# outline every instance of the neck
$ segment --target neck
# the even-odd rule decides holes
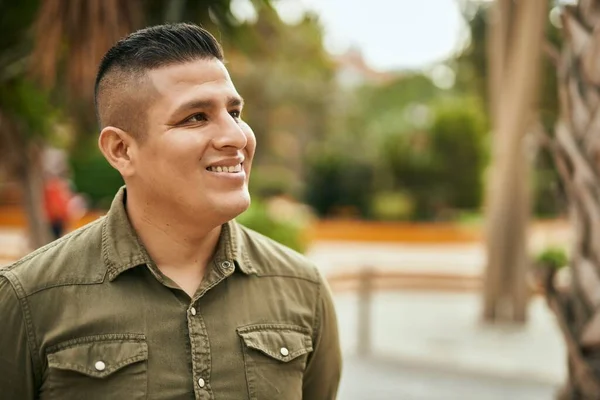
[[[203,224],[196,221],[190,222],[189,216],[176,215],[178,207],[162,207],[157,204],[139,199],[134,193],[128,192],[126,203],[127,212],[132,225],[146,248],[150,256],[159,268],[164,271],[173,269],[188,270],[192,269],[202,273],[213,255],[216,248],[221,230],[221,224]]]

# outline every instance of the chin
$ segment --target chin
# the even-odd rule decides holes
[[[222,201],[215,204],[215,208],[219,214],[223,216],[223,219],[227,221],[231,220],[235,218],[244,212],[248,209],[251,203],[250,195],[246,193],[243,195],[239,195],[233,198],[229,199],[226,202]]]

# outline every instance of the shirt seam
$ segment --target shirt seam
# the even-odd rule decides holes
[[[81,368],[81,365],[69,363],[56,363],[56,365],[66,368],[72,369],[90,376],[106,377],[117,371],[128,364],[132,364],[136,362],[147,360],[147,353],[144,353],[125,359],[120,362],[101,372],[87,368]]]
[[[91,344],[118,343],[146,343],[146,336],[143,334],[135,334],[105,334],[86,336],[68,340],[56,344],[48,347],[46,350],[46,354],[50,354],[75,347]]]
[[[33,320],[25,291],[18,278],[12,271],[3,271],[0,275],[5,277],[11,285],[19,302],[25,323],[25,329],[27,337],[27,345],[31,354],[33,365],[34,380],[36,384],[36,388],[41,386],[42,380],[42,362],[39,353],[39,349],[35,335],[33,323]]]
[[[311,278],[306,277],[296,276],[284,274],[275,274],[269,273],[263,274],[257,273],[256,276],[260,278],[279,277],[284,278],[297,279],[307,281],[316,285],[320,285],[320,282]]]
[[[77,286],[94,285],[101,284],[104,280],[103,278],[104,274],[98,278],[99,280],[94,281],[80,282],[67,282],[69,281],[55,283],[44,286],[30,292],[31,293],[24,294],[24,298],[27,298],[44,291],[58,287],[71,286]]]
[[[317,298],[314,315],[315,315],[313,326],[313,341],[316,347],[316,342],[319,331],[321,328],[321,324],[322,304],[323,301],[322,296],[322,283],[320,283],[317,289],[318,293],[317,294]]]
[[[100,222],[103,218],[102,216],[99,220],[95,221],[80,229],[71,233],[32,252],[9,266],[4,268],[4,271],[11,271],[17,267],[29,261],[38,255],[43,254],[57,246],[61,244],[70,238],[77,238]]]

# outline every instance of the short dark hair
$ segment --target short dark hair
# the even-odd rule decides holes
[[[94,96],[95,108],[99,123],[102,127],[107,124],[106,118],[112,119],[103,113],[103,105],[105,94],[109,97],[115,93],[105,93],[109,87],[121,87],[132,81],[142,79],[146,71],[170,65],[184,63],[202,59],[213,59],[224,60],[222,48],[213,35],[206,30],[196,25],[187,23],[177,23],[153,26],[139,30],[118,41],[113,47],[108,50],[101,61],[95,81]],[[115,107],[108,107],[114,110],[123,109],[115,105]],[[115,79],[110,79],[111,75]]]

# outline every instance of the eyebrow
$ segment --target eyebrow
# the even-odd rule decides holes
[[[184,112],[193,110],[198,109],[206,109],[215,108],[217,104],[216,100],[206,99],[195,99],[183,104],[177,108],[173,115],[178,115]],[[242,107],[244,104],[244,98],[237,96],[231,96],[227,98],[227,107]]]

